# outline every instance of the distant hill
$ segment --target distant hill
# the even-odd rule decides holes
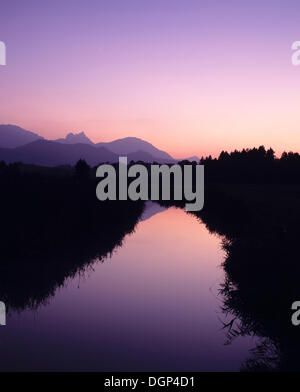
[[[95,144],[86,136],[84,132],[81,132],[76,134],[70,133],[64,138],[62,138],[54,140],[56,142],[58,142],[68,144],[76,144],[81,143],[93,145]]]
[[[39,140],[26,145],[12,149],[8,149],[0,148],[0,160],[4,160],[8,163],[15,162],[19,162],[44,166],[73,165],[81,158],[85,159],[88,164],[94,166],[100,163],[107,162],[118,162],[118,156],[104,148],[91,146],[87,144],[66,144],[44,140]]]
[[[0,161],[3,160],[8,163],[17,162],[21,162],[25,164],[29,164],[45,166],[74,165],[80,159],[84,159],[89,165],[94,166],[104,162],[110,162],[108,163],[118,162],[119,155],[112,152],[104,147],[86,144],[85,143],[69,144],[45,140],[38,140],[23,146],[11,149],[7,148],[0,148]],[[158,160],[151,155],[142,151],[138,151],[130,154],[119,154],[126,157],[127,155],[128,163],[133,160],[134,161],[142,161],[151,163],[155,161],[160,162],[164,162],[164,160]]]
[[[200,161],[200,158],[197,156],[191,156],[193,157],[189,157],[181,160],[187,160],[191,162],[195,161],[198,162]]]
[[[128,162],[133,161],[138,162],[136,161],[141,161],[149,163],[157,162],[158,163],[163,163],[172,162],[172,163],[174,162],[169,160],[171,159],[163,159],[155,157],[149,153],[148,153],[144,151],[137,151],[132,153],[126,154],[119,154],[122,155],[127,156]]]
[[[127,138],[118,139],[114,141],[110,142],[103,143],[98,143],[97,146],[101,146],[106,148],[118,155],[127,155],[133,153],[138,153],[143,152],[151,155],[155,159],[160,161],[169,162],[175,162],[171,155],[157,148],[150,143],[138,138],[134,137],[125,137]]]
[[[94,144],[83,132],[76,134],[70,133],[64,138],[53,140],[56,142],[68,144],[84,143],[98,147],[106,148],[108,150],[119,156],[128,156],[128,161],[132,160],[136,161],[141,160],[145,162],[152,162],[156,160],[158,162],[169,162],[171,163],[175,161],[169,154],[163,151],[158,149],[150,143],[138,138],[134,137],[128,137],[110,142],[102,142]]]
[[[8,125],[2,124],[0,127],[0,147],[9,148],[13,148],[21,146],[30,143],[34,141],[44,139],[37,134],[14,125]]]

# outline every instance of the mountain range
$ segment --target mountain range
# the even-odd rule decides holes
[[[70,133],[64,138],[53,140],[48,140],[33,132],[24,129],[14,125],[6,125],[2,124],[0,127],[0,161],[3,160],[8,163],[19,162],[44,166],[74,165],[80,159],[85,159],[89,165],[94,166],[104,162],[114,163],[118,161],[119,156],[127,156],[128,162],[132,161],[137,161],[165,163],[174,163],[178,161],[169,154],[157,148],[150,143],[141,139],[134,137],[128,137],[108,142],[93,143],[82,131],[76,134]]]

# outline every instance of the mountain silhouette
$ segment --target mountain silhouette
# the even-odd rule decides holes
[[[127,156],[128,162],[133,161],[141,161],[149,163],[155,162],[162,163],[173,163],[177,162],[170,154],[157,148],[150,143],[141,139],[134,137],[128,137],[108,142],[94,143],[82,132],[75,134],[70,132],[65,138],[61,138],[54,140],[47,140],[37,134],[14,125],[0,125],[0,159],[8,163],[17,162],[46,166],[73,165],[80,159],[85,159],[88,164],[93,166],[103,162],[117,162],[119,156]]]
[[[123,154],[123,155],[127,156],[128,160],[128,162],[133,161],[137,162],[140,161],[150,163],[156,162],[159,163],[172,163],[176,161],[169,159],[165,159],[159,158],[147,152],[141,150],[131,153],[127,154]],[[121,154],[117,154],[120,155],[122,155]]]
[[[94,166],[103,162],[118,162],[118,156],[104,148],[91,146],[87,144],[66,144],[44,140],[39,140],[26,145],[12,149],[6,149],[0,148],[0,160],[3,160],[8,163],[17,162],[46,166],[71,165],[75,165],[80,158],[85,159],[88,164]]]
[[[81,132],[76,134],[72,133],[70,133],[64,138],[60,138],[53,141],[58,142],[68,144],[74,144],[81,143],[93,145],[94,143],[86,136],[84,132]]]
[[[150,143],[141,139],[134,137],[125,137],[127,138],[118,139],[114,141],[110,142],[103,143],[98,143],[97,146],[105,147],[106,148],[118,155],[122,154],[127,155],[133,153],[141,152],[141,151],[149,154],[157,160],[168,162],[174,162],[175,160],[168,153],[158,149]]]
[[[30,131],[24,129],[18,126],[6,124],[0,124],[0,147],[9,148],[13,148],[18,147],[37,140],[44,139],[37,134]]]
[[[198,162],[200,161],[200,158],[197,156],[192,156],[184,159],[191,162],[195,161]]]
[[[114,153],[103,147],[81,143],[73,144],[67,144],[45,140],[37,140],[37,141],[15,148],[0,148],[0,161],[2,160],[7,163],[20,162],[27,164],[46,166],[75,165],[79,159],[84,159],[89,165],[94,166],[104,162],[113,163],[118,162],[119,155]],[[133,161],[141,161],[151,163],[155,161],[161,163],[165,161],[158,160],[151,155],[142,151],[130,154],[119,154],[123,156],[127,156],[128,162]]]
[[[129,137],[121,139],[116,140],[111,142],[103,142],[95,144],[86,136],[84,132],[74,134],[70,133],[64,138],[53,140],[56,142],[68,144],[73,144],[82,143],[92,145],[98,147],[104,148],[112,152],[118,156],[127,156],[129,163],[131,160],[136,161],[150,162],[149,163],[156,161],[160,163],[163,162],[169,162],[171,163],[175,161],[169,154],[165,152],[158,149],[151,144],[141,139],[133,137]]]

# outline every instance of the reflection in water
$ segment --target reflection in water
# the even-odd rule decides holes
[[[21,312],[11,311],[7,321],[7,327],[0,329],[0,341],[1,353],[0,366],[2,370],[52,370],[139,371],[168,370],[172,371],[239,370],[240,364],[246,359],[249,348],[256,346],[253,338],[239,338],[230,345],[224,345],[225,339],[221,321],[224,317],[221,310],[222,298],[218,293],[220,285],[226,279],[220,265],[224,258],[219,238],[210,234],[203,224],[180,209],[171,208],[153,215],[150,219],[138,222],[134,234],[123,239],[122,245],[101,263],[94,263],[92,269],[84,274],[72,274],[60,289],[52,292],[53,297],[47,304],[41,305],[35,310],[26,309]],[[55,276],[51,275],[50,282]],[[116,243],[121,244],[119,238]]]
[[[62,286],[67,278],[75,276],[78,272],[82,272],[96,259],[101,261],[117,246],[121,246],[124,235],[132,232],[144,208],[144,202],[118,201],[119,202],[107,201],[100,203],[95,196],[95,185],[93,181],[83,179],[79,180],[75,177],[46,176],[32,175],[23,176],[19,175],[1,177],[0,169],[0,181],[2,186],[0,196],[0,211],[1,215],[0,238],[0,252],[1,256],[0,269],[0,299],[6,303],[8,311],[37,307],[54,295],[57,288]]]
[[[223,265],[225,277],[221,292],[224,297],[222,308],[224,313],[228,315],[229,320],[225,325],[228,341],[234,343],[236,337],[256,335],[259,339],[257,346],[242,364],[241,369],[248,371],[274,370],[285,371],[299,371],[298,355],[300,347],[299,329],[291,324],[291,304],[300,298],[299,281],[299,264],[298,260],[299,248],[299,189],[291,186],[252,186],[246,185],[237,189],[233,187],[208,190],[207,204],[205,208],[199,215],[211,232],[215,232],[223,236],[223,248],[226,255]]]
[[[145,204],[145,208],[140,218],[139,217],[139,221],[144,221],[149,219],[153,216],[159,213],[160,213],[166,209],[167,208],[160,205],[160,204],[149,201],[146,201]]]

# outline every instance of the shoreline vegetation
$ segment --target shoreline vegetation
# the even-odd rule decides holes
[[[219,159],[203,158],[199,162],[205,166],[205,198],[203,211],[192,213],[204,223],[210,232],[221,236],[225,257],[223,267],[227,276],[220,290],[223,302],[222,309],[225,315],[231,316],[231,321],[223,326],[229,342],[238,336],[253,335],[260,337],[260,342],[241,369],[245,371],[277,370],[288,371],[299,370],[297,355],[300,348],[299,330],[291,323],[291,304],[300,298],[299,272],[300,198],[300,155],[296,153],[284,153],[281,158],[276,158],[273,151],[260,148],[231,153],[221,152]],[[79,161],[75,167],[42,168],[18,163],[8,165],[0,162],[1,200],[1,230],[0,297],[11,309],[20,310],[30,307],[36,307],[47,300],[66,279],[82,270],[96,259],[101,260],[117,246],[121,246],[125,235],[132,232],[144,208],[144,201],[112,201],[98,202],[95,192],[97,181],[95,176],[96,168],[91,168],[83,161]],[[165,201],[160,199],[159,204],[184,208],[185,201]],[[182,161],[178,164],[197,165],[197,162]]]
[[[20,164],[5,165],[1,162],[0,171],[1,191],[0,195],[1,221],[1,233],[0,250],[1,254],[0,271],[0,298],[7,305],[7,309],[20,310],[37,307],[48,300],[58,287],[62,286],[67,278],[83,272],[96,260],[101,261],[117,247],[122,245],[124,235],[132,233],[137,222],[144,209],[144,203],[140,201],[107,201],[100,203],[95,197],[96,180],[87,177],[86,167],[68,170],[57,168],[45,172],[42,167],[40,172],[36,166],[32,171]]]
[[[291,322],[291,304],[300,298],[300,287],[299,283],[300,269],[299,257],[300,215],[300,157],[298,153],[284,153],[280,159],[276,159],[272,151],[261,148],[255,151],[251,150],[229,154],[223,152],[217,161],[207,157],[202,162],[205,166],[205,203],[202,211],[193,213],[203,222],[211,233],[218,234],[222,239],[222,246],[225,252],[225,258],[223,265],[226,275],[226,279],[220,290],[223,301],[222,310],[227,317],[231,318],[229,323],[223,324],[227,334],[228,343],[239,336],[259,336],[260,342],[242,366],[242,371],[299,371],[300,367],[298,357],[300,346],[299,330]],[[160,202],[164,205],[175,205],[182,208],[182,203],[174,202]]]

